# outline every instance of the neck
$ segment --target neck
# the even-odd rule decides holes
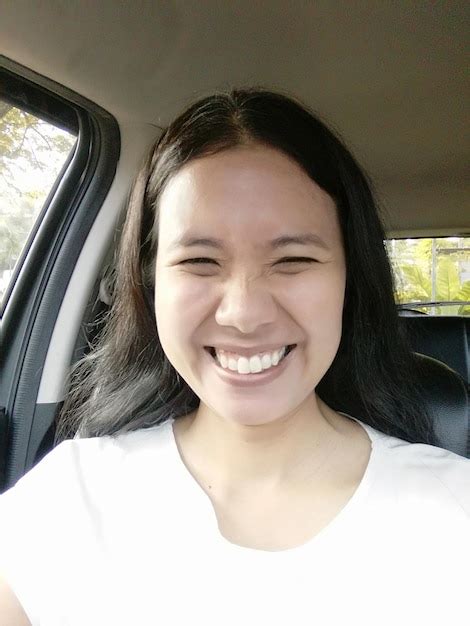
[[[254,425],[247,425],[225,420],[211,411],[203,404],[193,413],[178,420],[175,425],[175,434],[185,462],[202,487],[221,497],[228,497],[230,493],[256,489],[278,491],[314,480],[320,475],[333,450],[337,447],[345,431],[344,421],[350,422],[327,407],[316,395],[312,394],[294,414],[272,422]]]

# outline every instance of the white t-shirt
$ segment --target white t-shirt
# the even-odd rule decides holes
[[[373,444],[367,469],[358,489],[336,518],[309,542],[290,550],[267,551],[237,546],[221,536],[211,501],[190,473],[180,457],[170,420],[160,426],[118,436],[69,440],[59,445],[0,498],[0,569],[19,599],[33,626],[193,626],[341,626],[348,625],[373,626],[447,626],[468,623],[470,582],[470,460],[443,449],[389,437],[361,422]]]

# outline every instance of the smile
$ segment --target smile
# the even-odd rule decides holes
[[[272,365],[258,372],[254,372],[240,373],[239,369],[240,364],[243,371],[244,363],[240,363],[240,359],[236,363],[237,369],[224,368],[217,358],[215,349],[210,347],[205,347],[204,349],[212,364],[215,365],[215,370],[224,382],[236,386],[244,387],[268,383],[278,378],[285,371],[295,354],[295,350],[296,344],[290,346],[286,346],[285,352],[276,365]]]
[[[278,349],[249,356],[240,355],[220,349],[212,347],[205,348],[211,355],[220,367],[243,375],[256,374],[278,366],[281,361],[295,348],[295,344],[282,347]]]

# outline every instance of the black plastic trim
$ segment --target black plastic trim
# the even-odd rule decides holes
[[[73,107],[62,99],[41,88],[36,84],[24,78],[20,78],[4,67],[0,67],[0,97],[12,105],[36,116],[54,125],[77,135],[79,131],[79,125],[77,116]]]
[[[0,494],[3,489],[6,482],[6,463],[8,446],[9,436],[9,421],[8,417],[6,413],[5,407],[0,407]]]

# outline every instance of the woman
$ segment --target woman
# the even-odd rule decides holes
[[[316,117],[292,99],[266,91],[242,90],[207,97],[191,106],[163,132],[138,176],[131,195],[117,263],[113,304],[96,347],[75,369],[57,432],[57,447],[0,499],[4,607],[9,601],[14,624],[344,624],[437,624],[463,617],[464,580],[456,570],[470,557],[470,461],[433,445],[435,435],[414,381],[411,355],[397,323],[390,270],[383,244],[384,235],[366,178],[346,148]],[[359,420],[336,410],[343,394],[356,393],[365,408]],[[31,522],[36,497],[40,513]]]

